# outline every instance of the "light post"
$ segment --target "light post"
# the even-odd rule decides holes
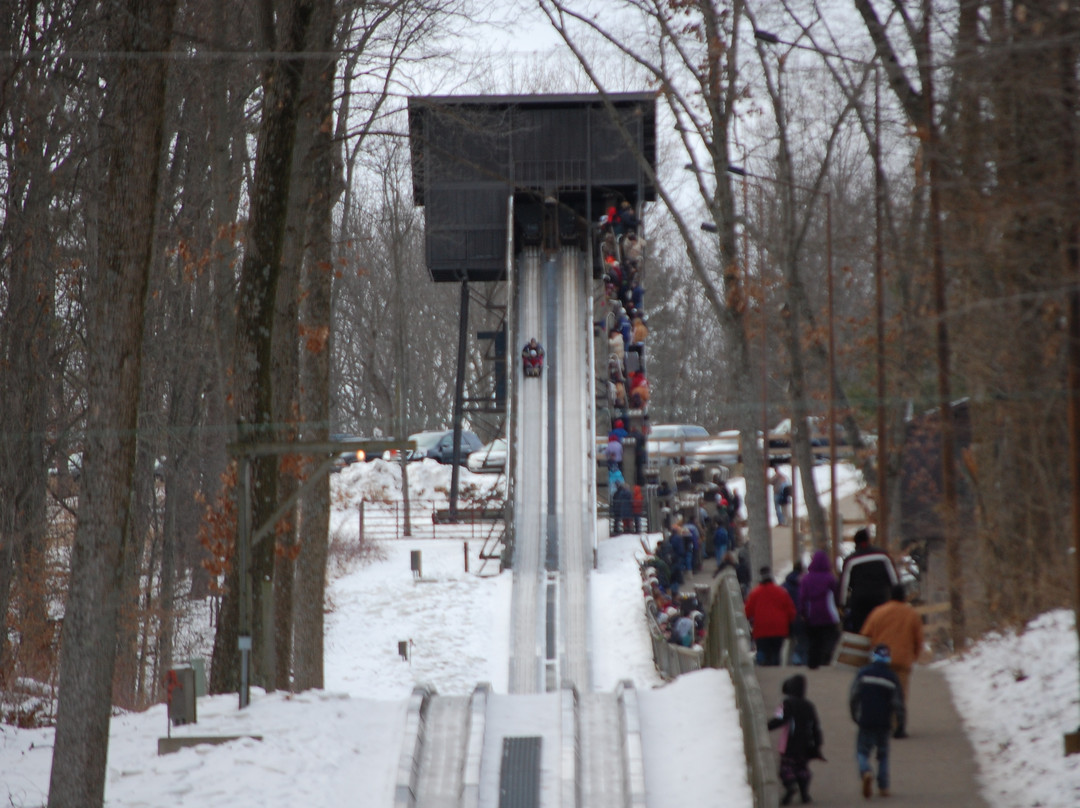
[[[828,541],[830,552],[834,560],[839,554],[838,507],[836,479],[835,418],[835,354],[831,195],[830,191],[816,191],[824,196],[826,205],[826,268],[827,272],[828,368],[828,430],[830,446],[830,512]],[[815,189],[776,178],[754,174],[739,166],[728,165],[728,172],[741,177],[774,183],[810,193],[815,193]],[[791,464],[792,468],[792,561],[798,560],[799,553],[796,510],[794,500],[796,469],[795,452],[792,444]],[[770,466],[769,429],[765,404],[767,393],[767,380],[763,371],[763,452],[766,480]],[[763,364],[766,332],[763,308],[762,334]],[[766,500],[766,519],[768,516],[768,504]],[[744,192],[744,216],[746,206]]]
[[[874,260],[875,270],[875,303],[877,370],[877,442],[876,446],[878,487],[877,498],[878,505],[877,540],[881,549],[888,553],[888,523],[887,460],[888,450],[886,412],[885,340],[884,317],[884,277],[882,233],[882,226],[884,199],[884,185],[881,161],[880,136],[880,89],[879,73],[875,65],[874,98],[874,143],[873,147],[875,214]]]
[[[836,450],[835,373],[834,291],[832,237],[831,193],[826,195],[827,279],[828,345],[828,415],[827,422],[830,458],[830,554],[833,565],[840,554],[839,541],[839,521],[836,470],[837,456]]]

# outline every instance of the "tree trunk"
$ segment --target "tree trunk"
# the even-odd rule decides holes
[[[310,149],[313,124],[308,84],[311,65],[305,64],[290,187],[290,197],[275,314],[274,341],[274,421],[277,425],[277,440],[284,442],[295,441],[298,436],[297,424],[299,383],[298,335],[301,264],[303,260],[304,221],[312,180],[305,158]],[[295,558],[298,551],[298,507],[295,503],[282,520],[276,533],[274,584],[274,626],[276,687],[287,690],[291,687]],[[295,494],[299,484],[292,464],[278,466],[278,500],[284,501]]]
[[[295,141],[301,62],[297,59],[279,59],[269,66],[264,83],[265,92],[252,190],[248,238],[239,283],[233,364],[233,405],[240,443],[252,444],[272,439],[272,356],[275,301],[286,222],[293,148]],[[272,611],[264,601],[272,596],[274,565],[274,542],[270,537],[251,547],[252,610],[253,682],[272,687],[275,680],[272,623],[263,617]],[[238,688],[240,683],[237,641],[239,634],[239,573],[234,564],[230,572],[215,643],[211,686],[216,693]],[[262,527],[276,506],[276,460],[272,457],[257,457],[252,464],[252,529]],[[298,53],[303,50],[314,0],[292,0],[282,9],[280,54]]]
[[[135,54],[163,52],[170,46],[175,3],[168,0],[128,0],[121,9],[107,7],[105,21],[111,58],[103,61],[106,94],[101,126],[107,137],[102,195],[99,247],[87,309],[88,412],[79,513],[63,627],[58,711],[48,806],[52,808],[81,808],[103,805],[118,613],[124,591],[123,571],[131,514],[129,509],[135,457],[144,308],[151,257],[160,157],[167,59],[140,59]]]
[[[15,154],[8,186],[7,217],[1,235],[10,259],[6,303],[0,318],[0,362],[4,367],[5,382],[0,390],[0,420],[9,436],[0,443],[0,670],[9,662],[6,645],[9,598],[13,586],[19,586],[21,605],[18,630],[24,675],[47,677],[52,662],[45,575],[39,565],[45,558],[47,472],[45,462],[47,399],[55,285],[48,240],[49,172],[44,150],[46,121],[32,107],[24,110],[23,140]]]
[[[313,122],[314,135],[306,164],[314,179],[308,210],[300,327],[305,338],[301,352],[301,416],[308,439],[326,439],[329,414],[331,296],[333,277],[332,209],[342,189],[341,162],[332,138],[333,83],[336,62],[312,63],[312,87],[317,113]],[[294,687],[297,691],[324,687],[324,610],[329,521],[329,481],[325,476],[301,502],[301,550],[297,563],[297,594],[294,610]],[[314,47],[326,52],[332,49],[336,17],[331,0],[319,0],[312,31]]]

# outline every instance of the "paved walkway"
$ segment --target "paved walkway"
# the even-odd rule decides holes
[[[912,676],[907,738],[890,741],[891,796],[884,800],[875,793],[869,802],[882,802],[893,808],[988,808],[980,793],[973,750],[952,702],[949,686],[942,673],[925,666],[917,666]],[[865,803],[855,760],[855,728],[848,709],[848,693],[855,669],[844,667],[827,667],[812,671],[804,667],[757,668],[767,711],[771,715],[781,701],[782,680],[797,672],[808,676],[807,697],[816,704],[825,739],[824,752],[827,762],[817,761],[811,764],[813,779],[810,790],[814,806],[850,806]],[[773,567],[779,581],[781,572],[790,568],[792,548],[791,527],[772,530]],[[705,559],[703,571],[691,577],[690,585],[709,582],[716,567],[715,560]],[[854,510],[854,502],[841,503],[841,511]],[[801,804],[797,796],[792,804]]]
[[[972,749],[951,700],[948,684],[940,672],[920,665],[912,675],[908,738],[890,741],[891,796],[885,800],[875,794],[871,802],[884,802],[895,808],[940,806],[944,808],[987,808],[979,793]],[[817,761],[811,764],[813,778],[810,791],[814,804],[820,806],[849,806],[863,802],[855,757],[855,728],[847,707],[848,691],[855,672],[851,668],[831,667],[816,669],[782,667],[757,669],[767,711],[772,714],[781,700],[781,684],[786,677],[798,672],[808,676],[807,696],[815,703],[823,729],[825,762]]]

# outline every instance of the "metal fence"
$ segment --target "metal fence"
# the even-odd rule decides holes
[[[756,673],[751,645],[751,630],[744,613],[741,588],[733,571],[727,569],[707,586],[695,586],[695,592],[707,616],[705,646],[684,647],[671,644],[661,633],[657,619],[657,608],[652,598],[646,600],[654,661],[662,677],[667,680],[704,667],[726,668],[732,677],[743,736],[749,779],[754,795],[755,808],[773,808],[779,804],[781,789],[778,773],[778,760],[768,733],[765,705]]]
[[[506,525],[502,508],[458,508],[456,521],[450,521],[445,499],[411,500],[408,510],[408,533],[406,533],[406,509],[401,501],[387,502],[361,501],[357,507],[360,540],[393,540],[403,538],[471,540],[502,540]]]
[[[743,734],[749,777],[754,794],[755,808],[772,808],[779,804],[781,786],[778,775],[778,761],[768,733],[765,705],[756,673],[751,645],[751,630],[743,609],[742,593],[733,570],[726,570],[713,581],[710,591],[707,625],[708,630],[704,652],[704,665],[715,668],[726,667],[732,676]]]
[[[672,644],[662,633],[659,627],[656,603],[651,597],[647,599],[648,622],[652,647],[654,662],[661,676],[666,680],[671,680],[681,674],[699,670],[703,667],[704,650],[699,646],[687,647]]]

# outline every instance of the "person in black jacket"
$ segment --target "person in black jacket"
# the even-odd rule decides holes
[[[892,586],[898,581],[891,559],[886,553],[870,544],[868,531],[862,527],[854,536],[855,550],[844,561],[841,576],[840,594],[844,608],[844,630],[858,633],[866,618],[874,608],[890,600]]]
[[[783,681],[782,692],[785,696],[777,715],[768,721],[769,730],[784,728],[786,733],[781,739],[779,776],[786,790],[780,805],[789,805],[797,789],[804,804],[811,802],[809,787],[811,776],[808,762],[813,759],[824,759],[821,752],[823,737],[816,709],[812,702],[805,698],[806,678],[801,674],[796,674]]]
[[[633,517],[632,506],[632,493],[625,483],[619,482],[611,498],[611,510],[613,522],[613,534],[619,534],[629,533]]]
[[[904,725],[905,709],[899,680],[890,667],[891,655],[888,645],[880,644],[871,649],[871,663],[858,671],[852,684],[849,696],[849,705],[852,718],[858,725],[856,755],[864,798],[871,798],[874,776],[870,761],[870,755],[876,746],[878,764],[877,779],[880,796],[888,796],[890,783],[889,760],[889,742],[894,716]]]

